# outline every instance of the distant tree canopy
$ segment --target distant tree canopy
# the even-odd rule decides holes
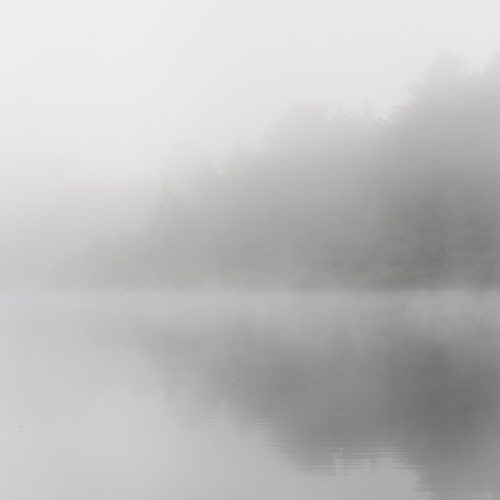
[[[324,105],[302,105],[292,108],[271,130],[262,149],[233,153],[217,174],[200,177],[197,190],[188,199],[183,199],[167,188],[153,218],[144,231],[93,253],[91,271],[106,281],[147,285],[208,284],[279,286],[350,286],[373,287],[422,286],[495,286],[500,284],[500,57],[496,56],[481,74],[468,73],[452,58],[443,56],[432,65],[421,84],[414,88],[411,100],[396,110],[388,120],[380,121],[367,114],[350,113],[331,115]]]

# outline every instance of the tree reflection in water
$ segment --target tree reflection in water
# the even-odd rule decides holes
[[[500,419],[499,390],[500,374],[498,329],[500,313],[495,312],[495,296],[474,298],[457,294],[391,294],[387,294],[286,296],[250,298],[244,305],[230,297],[198,307],[195,301],[176,310],[165,328],[159,320],[149,335],[143,336],[163,367],[168,388],[182,384],[196,394],[208,410],[215,410],[224,404],[233,417],[246,426],[263,426],[270,441],[300,468],[327,468],[390,456],[418,472],[421,490],[432,492],[437,499],[500,498],[498,467],[500,463]]]

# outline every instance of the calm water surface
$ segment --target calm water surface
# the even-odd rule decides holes
[[[12,500],[241,499],[385,499],[453,499],[500,498],[500,295],[493,292],[449,292],[333,293],[136,293],[4,294],[0,300],[0,498]]]

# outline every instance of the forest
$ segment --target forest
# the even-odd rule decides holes
[[[95,242],[86,250],[79,279],[93,285],[148,287],[184,286],[381,288],[496,287],[500,282],[500,59],[497,54],[480,73],[466,70],[454,56],[440,56],[411,90],[411,98],[382,119],[369,112],[333,112],[324,104],[296,104],[278,120],[263,138],[261,147],[236,149],[217,167],[207,158],[193,154],[192,161],[200,163],[199,174],[185,193],[167,183],[154,212],[140,231]]]

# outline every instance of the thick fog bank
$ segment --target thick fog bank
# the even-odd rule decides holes
[[[64,287],[127,288],[226,287],[286,289],[337,288],[494,288],[500,284],[500,147],[497,139],[500,129],[500,58],[495,56],[481,72],[467,72],[455,58],[442,55],[412,89],[411,98],[382,120],[367,109],[362,113],[333,112],[325,105],[305,104],[293,106],[265,133],[260,148],[238,148],[217,165],[194,145],[173,153],[163,174],[159,165],[135,181],[125,176],[117,184],[93,177],[82,167],[74,178],[59,167],[49,167],[46,160],[37,167],[10,168],[9,182],[2,188],[0,286],[46,284]],[[40,167],[43,179],[34,171]],[[167,173],[173,169],[179,179]]]
[[[494,58],[481,74],[466,72],[454,58],[443,56],[433,64],[419,85],[414,88],[411,99],[384,120],[377,119],[368,112],[332,114],[322,105],[303,105],[290,109],[267,135],[262,149],[236,151],[216,170],[207,158],[192,152],[188,162],[197,166],[188,190],[167,186],[143,228],[118,239],[109,235],[89,247],[84,258],[55,276],[56,280],[99,286],[151,287],[186,286],[222,286],[294,288],[335,287],[374,288],[497,287],[500,283],[500,203],[500,149],[497,138],[500,130],[500,59]]]

